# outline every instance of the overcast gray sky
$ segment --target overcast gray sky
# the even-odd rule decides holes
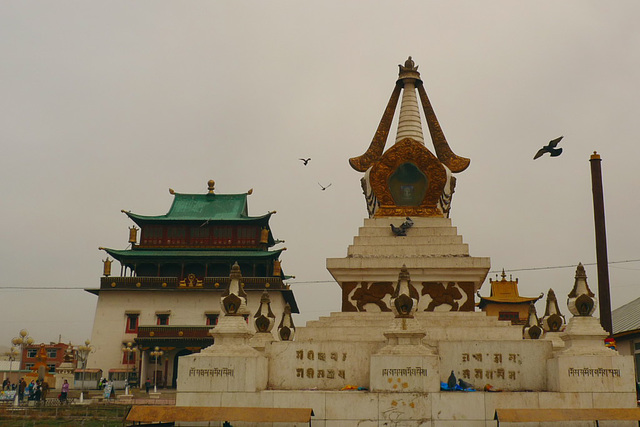
[[[2,185],[0,236],[0,347],[25,327],[37,341],[82,341],[90,336],[96,297],[80,289],[98,287],[105,255],[98,247],[126,248],[130,224],[121,209],[151,215],[166,213],[172,201],[167,188],[186,193],[205,193],[207,180],[214,179],[218,193],[238,193],[253,188],[249,206],[252,216],[278,210],[271,223],[275,237],[286,240],[283,269],[297,278],[291,282],[304,315],[296,317],[297,325],[340,309],[340,290],[324,267],[327,257],[343,257],[367,214],[357,172],[348,167],[348,158],[362,154],[367,149],[395,83],[399,63],[413,56],[447,139],[456,154],[471,158],[471,166],[459,178],[450,216],[474,255],[491,257],[493,271],[595,263],[589,156],[596,149],[602,156],[609,255],[609,261],[640,260],[638,137],[640,56],[639,3],[635,1],[441,1],[365,2],[153,1],[4,1],[0,3],[0,178]],[[576,268],[513,271],[523,295],[534,296],[553,287],[564,311]],[[613,264],[610,270],[613,308],[640,297],[639,262]],[[561,157],[531,160],[538,148],[563,134]],[[597,290],[596,267],[587,266],[590,287]],[[76,288],[71,290],[37,290],[33,287]],[[299,157],[313,158],[305,168]],[[333,186],[320,192],[319,182]],[[488,280],[480,292],[488,296]]]

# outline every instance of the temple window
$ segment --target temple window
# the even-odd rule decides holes
[[[150,226],[145,226],[142,230],[141,245],[161,245],[163,242],[163,228],[160,226],[154,226],[148,225]]]
[[[186,236],[186,227],[169,227],[167,230],[167,239],[166,243],[169,245],[184,245],[187,243]]]
[[[413,163],[408,162],[400,165],[389,178],[389,187],[391,195],[397,206],[419,206],[425,196],[427,190],[428,182],[427,178],[421,170]]]
[[[212,326],[217,325],[219,317],[219,314],[217,313],[205,313],[206,321],[206,325],[210,325]]]
[[[125,332],[128,333],[137,333],[138,327],[139,314],[135,314],[129,313],[131,314],[126,314],[127,318],[126,319],[126,323]]]
[[[136,364],[136,352],[134,351],[123,351],[123,359],[122,363],[126,365]]]
[[[27,353],[26,357],[30,358],[34,358],[37,357],[38,349],[27,349]]]
[[[518,312],[499,312],[499,320],[504,320],[517,321],[519,320],[519,316]]]
[[[230,226],[217,226],[215,227],[211,227],[211,243],[215,245],[228,246],[232,244],[233,232],[233,228]]]
[[[259,235],[259,228],[255,226],[238,226],[237,229],[237,243],[240,245],[255,245],[258,243]]]
[[[160,314],[156,314],[157,320],[157,325],[167,325],[169,324],[169,320],[170,314],[162,313]]]
[[[640,342],[634,342],[634,355],[636,370],[636,382],[640,382],[640,369],[637,368],[640,367]]]
[[[54,364],[47,364],[47,366],[48,372],[53,374],[55,373],[56,365]]]
[[[190,227],[190,244],[195,245],[202,246],[209,245],[209,237],[210,231],[208,227]]]
[[[50,358],[56,358],[57,356],[57,349],[53,348],[55,349],[47,349],[47,357]]]
[[[35,363],[26,363],[25,365],[25,369],[28,370],[33,370],[34,364]]]

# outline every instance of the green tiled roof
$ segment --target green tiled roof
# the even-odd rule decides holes
[[[138,224],[147,222],[170,221],[252,221],[269,218],[271,213],[256,217],[252,217],[248,216],[247,200],[247,193],[239,194],[186,194],[174,193],[174,200],[170,209],[167,214],[155,216],[146,216],[124,211],[132,220]]]
[[[155,250],[149,249],[138,249],[120,250],[108,248],[101,248],[114,258],[121,262],[133,259],[173,259],[196,258],[215,258],[219,259],[223,258],[234,259],[278,258],[283,249],[273,251],[253,250],[239,250],[221,249],[223,250],[213,249],[208,250],[200,249],[159,249]]]

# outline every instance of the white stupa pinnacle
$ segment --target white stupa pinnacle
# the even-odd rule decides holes
[[[403,81],[403,93],[396,138],[396,143],[405,138],[411,138],[418,142],[424,144],[420,113],[418,101],[416,94],[415,83],[419,78],[418,68],[410,57],[405,62],[404,66],[400,65],[399,80]]]

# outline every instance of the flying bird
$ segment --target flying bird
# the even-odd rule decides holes
[[[542,147],[536,154],[533,159],[535,160],[540,157],[545,153],[549,153],[551,157],[555,157],[559,156],[562,152],[562,148],[556,148],[557,144],[563,139],[563,135],[559,137],[550,141],[548,145]]]
[[[312,159],[310,158],[305,158],[307,159],[302,158],[298,159],[301,160],[304,164],[305,167],[309,162]]]
[[[333,184],[329,183],[328,185],[324,186],[322,184],[318,183],[319,187],[320,186],[322,191],[323,191],[325,190]]]

